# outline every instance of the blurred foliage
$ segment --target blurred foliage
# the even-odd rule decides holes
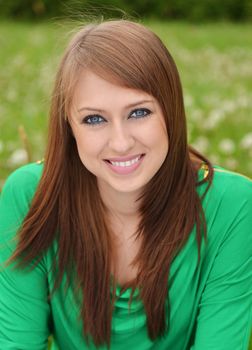
[[[145,20],[144,23],[157,33],[169,49],[178,67],[182,81],[188,125],[189,142],[197,149],[204,154],[214,163],[252,177],[252,67],[251,63],[252,49],[251,23],[229,23],[225,22],[197,24],[174,21]],[[50,103],[50,94],[59,61],[65,46],[74,30],[82,24],[78,21],[42,21],[37,23],[2,20],[0,24],[0,45],[1,49],[0,62],[0,118],[0,189],[9,174],[16,168],[28,161],[34,161],[43,158],[46,142],[47,126]]]
[[[38,19],[54,17],[75,17],[83,14],[88,15],[91,10],[92,14],[96,11],[101,13],[106,17],[115,17],[115,13],[121,17],[121,10],[134,16],[140,16],[165,19],[182,19],[192,21],[215,20],[248,21],[252,21],[252,0],[203,0],[205,1],[197,0],[101,0],[103,1],[78,0],[0,0],[0,16],[3,17],[23,19]]]

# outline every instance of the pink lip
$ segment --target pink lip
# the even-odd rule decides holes
[[[135,163],[130,166],[124,167],[117,166],[113,165],[107,160],[105,162],[110,169],[115,173],[119,175],[127,175],[132,173],[140,166],[145,155],[139,155],[140,157],[140,159]],[[111,160],[116,162],[117,161],[125,161],[133,159],[139,156],[133,156],[135,157],[116,158],[112,158]]]

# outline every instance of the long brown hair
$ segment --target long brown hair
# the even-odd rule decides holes
[[[180,80],[175,63],[161,40],[150,30],[139,24],[124,20],[117,20],[84,26],[74,36],[65,52],[57,74],[52,99],[50,115],[49,136],[42,177],[27,215],[20,230],[18,245],[12,257],[21,266],[40,258],[56,238],[58,246],[56,289],[65,272],[69,279],[75,275],[75,283],[84,298],[81,313],[83,324],[83,333],[85,337],[91,336],[96,345],[110,344],[112,318],[114,297],[111,293],[111,277],[112,245],[111,233],[106,222],[105,209],[99,194],[95,176],[88,171],[80,161],[75,141],[68,120],[74,88],[81,70],[89,69],[104,78],[124,86],[145,91],[157,99],[163,111],[169,139],[169,151],[165,160],[159,170],[146,186],[141,196],[140,207],[141,220],[136,235],[142,237],[142,244],[134,262],[138,267],[138,273],[133,289],[137,286],[146,312],[148,333],[152,340],[164,334],[167,328],[165,302],[168,296],[168,278],[171,264],[174,258],[186,241],[195,224],[196,227],[198,250],[199,252],[202,234],[207,232],[201,202],[196,191],[197,181],[197,167],[192,157],[208,163],[210,171],[206,181],[212,178],[212,169],[209,161],[188,146],[186,124],[182,90]]]

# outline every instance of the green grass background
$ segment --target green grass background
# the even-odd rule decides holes
[[[213,162],[252,177],[252,42],[252,24],[232,24],[228,23],[202,24],[151,22],[146,22],[163,40],[174,57],[181,75],[184,92],[186,109],[188,121],[188,132],[190,142],[207,155]],[[24,147],[18,131],[21,124],[24,128],[29,140],[33,160],[40,159],[43,155],[45,146],[46,130],[51,91],[57,65],[72,28],[75,24],[60,22],[28,23],[0,22],[0,45],[1,49],[0,64],[0,189],[6,177],[11,171],[25,161],[25,152],[21,153]]]
[[[240,24],[221,23],[196,25],[183,23],[152,22],[146,22],[163,40],[174,57],[179,69],[184,89],[185,103],[188,121],[188,132],[190,142],[207,155],[213,162],[233,170],[241,172],[248,176],[252,177],[252,80],[252,26],[248,24]],[[24,147],[18,131],[21,124],[24,128],[29,140],[33,160],[43,157],[45,145],[47,120],[50,100],[50,93],[57,65],[64,47],[74,23],[54,22],[47,22],[36,24],[26,23],[0,22],[0,29],[1,33],[0,40],[1,49],[0,62],[0,169],[0,188],[5,178],[11,171],[25,161]]]
[[[164,41],[175,59],[180,73],[184,89],[185,103],[188,121],[188,133],[190,142],[207,155],[213,162],[252,177],[252,42],[252,24],[234,24],[226,23],[204,24],[192,24],[172,22],[165,23],[149,21],[145,23],[152,28]],[[28,137],[32,155],[32,160],[40,159],[43,155],[45,144],[47,122],[51,89],[57,65],[74,23],[52,22],[34,24],[28,23],[0,22],[0,43],[1,47],[0,66],[0,189],[7,175],[15,168],[26,161],[23,143],[18,132],[19,126],[23,126]]]
[[[155,31],[164,41],[176,61],[181,77],[184,93],[186,110],[188,121],[188,135],[191,143],[210,158],[213,162],[232,170],[240,172],[252,178],[252,34],[252,24],[211,23],[194,25],[186,23],[149,21],[145,23]],[[0,45],[1,49],[0,62],[0,189],[8,174],[20,165],[27,161],[24,142],[20,136],[19,127],[23,126],[28,138],[32,161],[42,158],[45,147],[46,133],[50,96],[57,65],[71,30],[76,24],[72,23],[56,22],[33,23],[1,21],[0,26]]]

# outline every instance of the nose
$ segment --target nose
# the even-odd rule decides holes
[[[119,154],[126,154],[134,147],[135,143],[135,139],[133,135],[132,131],[123,124],[119,123],[121,124],[115,125],[111,128],[109,140],[109,145],[110,149]]]

